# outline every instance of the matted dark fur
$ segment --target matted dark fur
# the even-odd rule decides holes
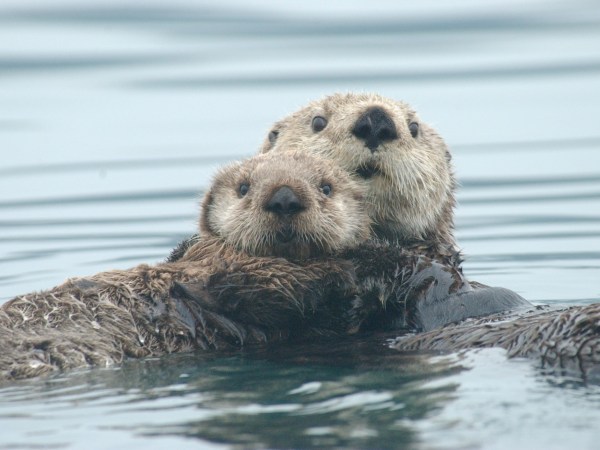
[[[5,303],[0,309],[0,379],[15,379],[36,376],[54,371],[90,366],[107,366],[119,363],[126,358],[136,358],[197,349],[208,351],[224,351],[249,345],[288,339],[294,333],[292,317],[308,317],[314,312],[316,301],[326,297],[346,296],[344,289],[354,290],[353,273],[344,262],[325,258],[311,264],[295,264],[284,259],[270,258],[254,258],[241,254],[217,240],[204,240],[196,250],[202,259],[161,264],[157,266],[140,265],[131,269],[104,272],[88,277],[70,279],[51,290],[19,296]],[[264,320],[259,328],[249,320],[244,321],[206,308],[214,302],[232,304],[251,304]],[[230,299],[228,292],[230,279],[240,283]],[[255,299],[265,299],[264,307]],[[269,303],[280,309],[270,310]],[[272,276],[275,269],[279,276]]]
[[[588,377],[600,378],[600,303],[583,306],[577,306],[558,310],[540,306],[531,308],[525,313],[504,313],[480,319],[472,319],[417,335],[398,338],[393,347],[399,350],[430,350],[453,351],[476,348],[499,347],[506,349],[509,357],[526,357],[538,359],[543,367],[558,368],[580,373]]]

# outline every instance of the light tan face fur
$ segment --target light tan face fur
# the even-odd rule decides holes
[[[351,174],[361,173],[368,186],[366,204],[376,233],[387,238],[404,240],[423,239],[435,236],[440,240],[453,241],[453,214],[455,185],[448,150],[441,137],[430,127],[419,119],[417,115],[407,104],[372,94],[336,94],[313,102],[274,125],[262,148],[263,153],[270,152],[303,151],[326,157]],[[358,138],[351,132],[360,117],[373,107],[381,108],[392,119],[399,138],[383,142],[374,152],[367,148],[365,141]],[[313,130],[312,123],[316,115],[325,118],[327,122],[325,128],[317,132]],[[410,123],[416,123],[418,128],[416,136],[411,136]]]
[[[200,224],[202,236],[217,236],[226,243],[253,256],[283,256],[295,259],[301,259],[329,254],[355,246],[369,237],[370,221],[364,206],[365,186],[350,178],[346,172],[333,166],[331,162],[306,153],[287,152],[259,155],[242,162],[232,164],[220,170],[203,202]],[[288,186],[302,204],[302,210],[293,214],[278,214],[268,209],[269,202],[282,186]],[[242,185],[248,186],[247,192],[243,195]],[[330,187],[329,196],[326,189],[325,185]],[[282,234],[287,237],[282,240]]]

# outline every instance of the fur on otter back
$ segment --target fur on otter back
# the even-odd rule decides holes
[[[114,365],[128,358],[136,358],[197,349],[212,352],[228,352],[241,347],[360,332],[366,330],[425,331],[469,317],[529,306],[528,302],[510,291],[493,288],[472,287],[458,270],[383,241],[370,241],[335,258],[323,258],[294,262],[282,258],[252,257],[234,250],[217,239],[208,239],[196,243],[180,261],[153,266],[141,265],[131,269],[102,272],[93,276],[71,279],[50,290],[19,296],[0,307],[0,379],[26,378],[78,367]]]

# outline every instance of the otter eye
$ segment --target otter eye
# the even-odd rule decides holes
[[[416,122],[411,122],[409,125],[409,129],[412,137],[415,138],[418,134],[419,128],[419,124]]]
[[[248,193],[249,189],[249,184],[245,183],[241,183],[239,186],[238,191],[241,197],[245,196]]]
[[[275,130],[271,130],[268,135],[268,139],[271,144],[274,144],[278,137],[279,133],[279,131]]]
[[[323,184],[321,187],[321,189],[324,195],[329,196],[330,196],[332,192],[332,188],[330,184]]]
[[[314,132],[319,132],[323,130],[327,125],[327,121],[324,117],[320,116],[315,116],[312,121],[312,128]]]

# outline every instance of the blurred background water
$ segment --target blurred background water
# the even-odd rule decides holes
[[[346,1],[288,3],[227,1],[132,2],[2,0],[0,12],[0,303],[19,293],[51,287],[68,277],[162,260],[178,241],[195,230],[199,199],[217,165],[254,153],[273,122],[315,98],[337,91],[373,91],[410,102],[444,136],[452,149],[460,187],[456,234],[468,258],[464,268],[472,279],[513,289],[536,303],[575,304],[595,302],[600,296],[600,5],[595,1],[473,1],[434,2]],[[493,350],[446,356],[402,355],[386,350],[379,338],[336,345],[221,358],[187,355],[129,363],[121,368],[82,372],[0,388],[0,448],[137,447],[277,447],[478,448],[597,448],[600,390],[581,380],[547,374],[529,361],[506,361],[503,353]]]

